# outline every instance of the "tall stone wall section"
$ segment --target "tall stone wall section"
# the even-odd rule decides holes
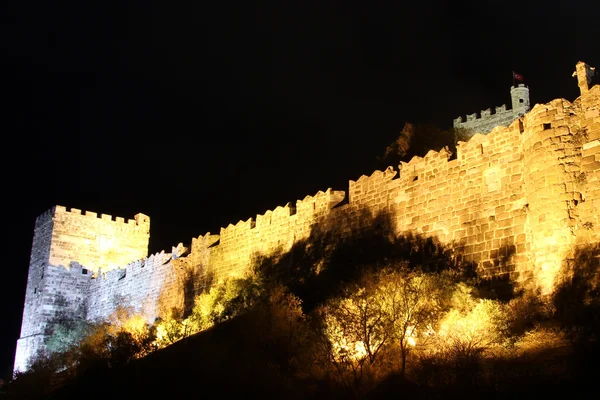
[[[580,170],[576,172],[575,179],[573,186],[575,191],[581,193],[581,198],[573,212],[576,222],[575,226],[576,244],[578,248],[587,246],[591,243],[600,243],[600,237],[600,90],[592,90],[589,95],[582,99],[582,106],[585,110],[580,132],[583,136]],[[593,89],[597,89],[596,85]]]
[[[597,225],[600,209],[598,202],[597,179],[599,170],[598,155],[598,103],[592,108],[582,107],[581,99],[573,104],[559,98],[545,105],[537,105],[524,119],[528,129],[523,145],[525,169],[527,176],[525,188],[530,206],[531,254],[532,272],[537,278],[541,287],[549,291],[556,284],[565,259],[571,258],[577,237],[586,237],[586,243],[597,243],[599,238]],[[586,179],[589,172],[590,180]]]
[[[15,362],[15,370],[24,370],[30,357],[44,348],[43,341],[49,323],[67,316],[86,317],[90,279],[100,273],[121,267],[134,260],[146,257],[148,252],[149,230],[149,217],[139,213],[133,219],[115,218],[105,214],[99,216],[95,213],[56,206],[36,220],[20,337],[17,343]]]
[[[203,270],[205,274],[213,276],[217,284],[230,276],[243,276],[258,255],[268,256],[276,252],[284,252],[289,250],[293,244],[308,237],[315,223],[329,213],[332,208],[344,199],[344,192],[329,189],[325,192],[319,192],[313,196],[307,196],[302,200],[298,200],[295,205],[287,204],[268,211],[261,215],[221,229],[219,236],[208,234],[192,240],[191,255],[192,263]]]
[[[133,307],[151,322],[170,306],[181,306],[189,295],[186,288],[190,281],[218,284],[229,277],[243,276],[258,257],[284,253],[309,236],[320,224],[333,223],[340,232],[356,231],[365,223],[364,218],[383,212],[389,215],[396,235],[415,234],[432,237],[456,250],[457,258],[477,264],[483,273],[496,276],[504,274],[547,291],[551,290],[565,261],[571,259],[578,246],[600,245],[600,86],[595,86],[572,103],[562,99],[539,105],[507,127],[496,127],[487,135],[476,134],[467,142],[460,142],[455,160],[445,149],[415,158],[398,166],[399,172],[391,167],[349,182],[348,193],[330,189],[220,229],[219,235],[208,233],[192,239],[189,249],[179,246],[168,253],[162,252],[146,258],[143,252],[147,245],[149,218],[139,213],[133,222],[114,221],[109,217],[98,217],[58,207],[55,213],[37,218],[21,342],[27,341],[27,334],[42,334],[31,326],[41,309],[54,310],[57,297],[70,299],[63,308],[76,312],[76,304],[83,303],[88,319],[106,318],[120,305]],[[37,270],[47,259],[50,281],[41,285],[48,295],[36,301],[28,294],[40,281]],[[17,356],[20,366],[36,345],[32,344]]]
[[[488,136],[476,135],[467,143],[459,144],[458,159],[449,161],[450,154],[445,151],[428,153],[424,158],[416,157],[400,166],[400,175],[392,168],[361,177],[356,181],[350,181],[348,203],[335,207],[344,200],[344,192],[328,190],[298,201],[295,207],[288,205],[220,230],[219,240],[204,248],[204,237],[193,240],[191,258],[197,253],[204,254],[196,264],[221,280],[228,276],[242,274],[252,262],[254,255],[268,255],[276,250],[287,251],[294,242],[307,238],[315,222],[328,218],[347,225],[347,231],[358,229],[362,221],[351,216],[365,215],[360,212],[368,209],[370,215],[386,212],[392,219],[397,234],[414,233],[437,237],[442,243],[454,246],[466,261],[478,262],[491,274],[515,272],[516,264],[525,264],[529,250],[526,232],[526,196],[524,192],[523,175],[521,125],[517,122],[509,128],[498,129]],[[512,264],[500,267],[499,256],[509,252],[514,255]]]

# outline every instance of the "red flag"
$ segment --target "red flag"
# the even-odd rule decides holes
[[[513,70],[513,75],[514,79],[521,81],[523,81],[523,76],[517,73],[516,74]]]

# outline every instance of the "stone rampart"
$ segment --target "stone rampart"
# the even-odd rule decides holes
[[[87,312],[87,318],[91,320],[100,320],[110,315],[119,306],[131,307],[132,311],[146,316],[149,323],[153,323],[155,318],[159,315],[161,295],[168,294],[176,295],[180,278],[178,271],[179,264],[173,262],[171,254],[164,251],[128,264],[122,269],[115,269],[99,275],[90,282],[88,291]]]
[[[562,262],[569,255],[577,235],[597,243],[598,193],[594,183],[598,178],[597,100],[591,107],[582,108],[581,101],[570,103],[562,98],[544,105],[538,105],[528,114],[505,127],[498,126],[487,135],[476,134],[467,142],[459,142],[457,157],[453,161],[445,150],[438,152],[431,151],[424,157],[417,157],[399,166],[400,175],[392,167],[349,182],[348,201],[344,204],[344,192],[329,190],[296,202],[295,208],[289,204],[222,229],[219,235],[206,234],[192,241],[190,263],[220,281],[229,276],[243,274],[256,256],[289,249],[293,243],[306,238],[314,224],[325,217],[342,222],[351,230],[360,222],[349,217],[361,209],[368,209],[372,215],[384,211],[391,215],[397,234],[413,233],[436,237],[442,243],[453,247],[464,261],[476,263],[484,273],[491,275],[507,274],[521,281],[528,281],[550,291]],[[574,189],[573,185],[582,179],[584,168],[589,179],[585,188]],[[600,92],[597,85],[588,96]]]
[[[455,160],[445,149],[401,163],[397,169],[390,167],[349,182],[348,192],[328,189],[220,229],[219,235],[208,233],[192,239],[189,249],[179,246],[170,253],[161,252],[146,258],[149,218],[141,214],[127,223],[107,216],[83,215],[77,210],[66,211],[63,206],[37,220],[34,238],[22,335],[15,365],[23,366],[39,344],[41,331],[31,327],[38,317],[46,321],[60,311],[77,309],[76,305],[83,303],[88,319],[105,318],[119,305],[132,306],[151,322],[165,309],[190,301],[189,283],[217,284],[232,276],[243,276],[257,258],[288,251],[294,244],[306,239],[325,220],[337,225],[339,234],[359,229],[366,215],[372,216],[383,212],[390,217],[394,233],[399,236],[413,234],[431,237],[452,248],[460,259],[476,264],[484,274],[504,275],[550,292],[566,259],[570,260],[577,246],[600,244],[600,86],[595,86],[571,104],[562,98],[537,106],[507,127],[497,126],[488,135],[476,134],[467,142],[459,142]],[[44,295],[36,297],[39,288]]]

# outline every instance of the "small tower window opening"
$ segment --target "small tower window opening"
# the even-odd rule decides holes
[[[88,274],[88,270],[84,268],[82,268],[82,273],[83,275],[87,275]]]
[[[523,103],[524,101],[524,99],[519,99],[519,103]]]
[[[551,124],[549,123],[543,123],[543,129],[546,130],[551,129]]]

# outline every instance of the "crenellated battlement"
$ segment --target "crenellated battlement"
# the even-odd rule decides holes
[[[132,226],[145,227],[149,227],[150,221],[149,217],[141,213],[135,215],[133,219],[126,219],[122,217],[114,217],[108,214],[100,214],[90,211],[82,211],[81,209],[73,208],[68,208],[63,206],[57,205],[47,212],[48,213],[55,216],[63,214],[71,216],[82,216],[90,219],[91,220],[99,220]]]
[[[482,110],[478,113],[468,114],[465,122],[461,116],[453,120],[453,127],[458,128],[465,129],[473,133],[489,133],[495,126],[508,126],[516,119],[522,116],[529,111],[529,90],[527,86],[523,84],[511,87],[512,109],[508,110],[505,104],[495,107],[493,114],[490,108]]]
[[[166,262],[170,261],[172,257],[172,253],[167,253],[163,250],[152,254],[147,257],[133,261],[125,265],[115,269],[107,271],[104,271],[95,276],[94,279],[99,279],[105,281],[112,282],[129,277],[133,276],[144,271],[150,271],[147,273],[152,273],[152,269],[158,265],[162,265]]]
[[[461,127],[458,125],[464,125],[465,123],[478,124],[486,123],[492,121],[501,120],[505,117],[511,117],[515,114],[513,110],[507,110],[505,105],[495,107],[493,114],[491,108],[481,110],[477,113],[467,114],[464,121],[462,115],[453,120],[454,124],[454,127]],[[484,132],[477,132],[480,133],[486,133]]]
[[[67,268],[74,260],[95,273],[101,270],[108,270],[116,268],[136,259],[146,257],[148,251],[150,220],[148,216],[140,213],[135,215],[133,219],[128,219],[72,208],[68,209],[63,206],[54,206],[52,215],[53,227],[50,249],[49,263],[56,266],[60,265]]]

